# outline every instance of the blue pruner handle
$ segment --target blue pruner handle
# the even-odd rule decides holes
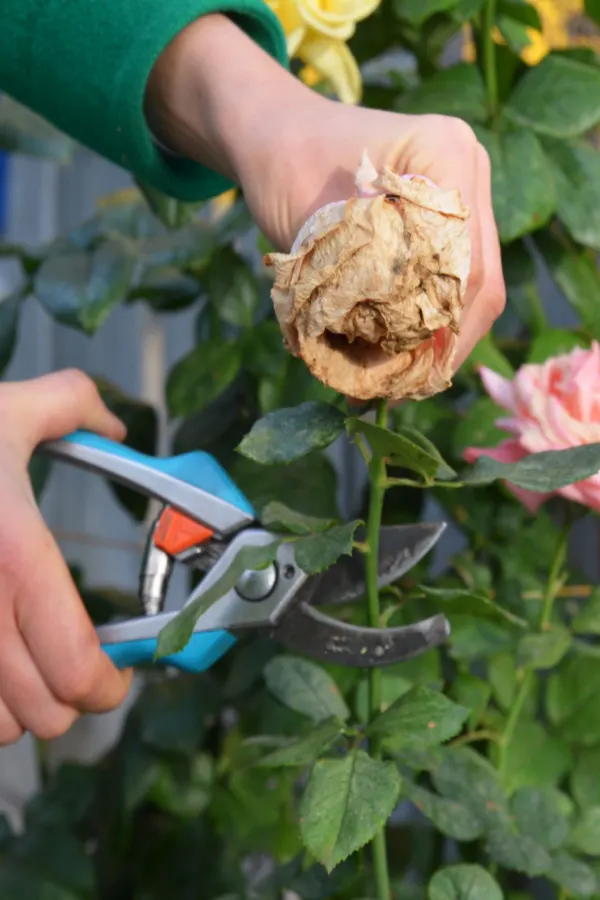
[[[138,489],[143,493],[161,498],[165,503],[183,510],[193,518],[199,519],[199,515],[208,511],[211,515],[200,520],[217,531],[235,530],[255,519],[255,512],[251,504],[216,460],[205,451],[196,451],[176,456],[161,458],[146,455],[119,443],[86,431],[78,431],[61,440],[42,445],[53,456],[104,474]],[[226,631],[194,633],[185,648],[173,656],[161,658],[159,664],[173,666],[187,672],[201,672],[209,668],[234,645],[236,638]],[[101,644],[104,650],[118,668],[130,668],[154,662],[157,637]],[[182,485],[189,485],[192,490],[188,490]]]
[[[77,431],[65,437],[62,441],[51,442],[55,449],[61,444],[78,446],[97,453],[96,461],[86,465],[111,476],[110,464],[104,463],[100,459],[108,454],[115,459],[130,463],[132,472],[137,470],[137,486],[142,493],[149,493],[148,488],[152,486],[152,473],[170,476],[199,489],[237,508],[251,518],[255,518],[255,512],[251,504],[214,457],[207,453],[199,450],[171,457],[157,457],[146,455],[127,446],[87,431]],[[68,459],[66,452],[63,458]]]
[[[175,667],[183,671],[193,673],[203,672],[211,668],[238,640],[226,630],[211,632],[202,632],[194,633],[185,648],[178,653],[155,661],[154,658],[157,642],[155,638],[100,645],[119,669],[132,668],[153,663]]]

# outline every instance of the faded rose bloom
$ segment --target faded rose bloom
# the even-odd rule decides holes
[[[365,154],[356,178],[357,196],[345,202],[332,203],[317,211],[303,226],[289,254],[267,254],[264,262],[276,270],[272,299],[288,350],[303,359],[312,373],[326,385],[361,401],[379,397],[423,399],[449,387],[470,263],[470,241],[467,224],[468,210],[462,205],[458,191],[444,192],[425,178],[398,175],[388,169],[377,175]]]
[[[510,417],[497,420],[496,426],[514,435],[494,448],[468,448],[464,455],[470,463],[483,454],[503,462],[515,462],[533,453],[552,450],[560,450],[600,441],[600,345],[594,342],[589,350],[577,348],[567,354],[548,359],[544,364],[522,366],[512,381],[484,367],[480,372],[485,389],[495,402],[510,413]],[[554,492],[600,512],[600,473],[583,481],[561,488]],[[552,495],[532,492],[508,484],[509,488],[530,511],[534,512]]]

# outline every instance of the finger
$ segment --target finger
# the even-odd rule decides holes
[[[72,431],[81,428],[93,431],[117,440],[122,440],[126,432],[125,426],[104,404],[93,381],[79,370],[65,370],[30,380],[5,384],[0,402],[3,421],[10,421],[11,436],[14,441],[18,440],[29,453],[42,441],[60,438]]]
[[[0,654],[0,686],[3,702],[18,726],[43,740],[49,740],[64,734],[71,726],[79,714],[75,709],[57,700],[50,691],[36,667],[16,626],[12,613],[12,604],[7,604],[0,619],[2,635],[2,642]]]
[[[455,363],[458,367],[490,329],[503,310],[506,302],[506,292],[503,274],[500,241],[493,211],[491,169],[489,156],[480,144],[478,150],[477,176],[478,216],[481,228],[482,242],[482,283],[463,322]]]
[[[6,746],[17,742],[24,735],[24,730],[0,697],[0,746]]]
[[[14,603],[16,622],[27,648],[48,688],[59,701],[82,711],[103,712],[116,708],[126,698],[132,673],[119,671],[101,649],[97,635],[85,610],[60,552],[36,509],[25,509],[18,537],[12,540],[10,562],[0,561],[0,570],[17,591]]]

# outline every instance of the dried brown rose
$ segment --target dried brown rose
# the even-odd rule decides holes
[[[271,295],[287,348],[305,361],[312,374],[325,384],[346,395],[363,401],[378,397],[423,399],[449,387],[470,263],[470,243],[467,222],[469,214],[456,190],[444,192],[425,178],[400,176],[387,168],[378,175],[364,156],[357,177],[357,197],[321,208],[303,225],[290,254],[266,254],[265,263],[275,269],[275,281]]]

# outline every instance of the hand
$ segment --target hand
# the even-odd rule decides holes
[[[273,121],[273,138],[265,137],[271,156],[271,164],[257,163],[249,156],[243,171],[242,185],[248,204],[257,222],[276,246],[288,251],[300,227],[315,210],[329,202],[346,199],[354,194],[354,174],[365,148],[377,169],[387,165],[400,173],[425,175],[443,189],[459,189],[462,201],[470,208],[472,260],[455,366],[459,367],[479,340],[485,335],[504,308],[505,294],[499,240],[493,214],[491,191],[491,171],[489,157],[468,125],[461,120],[437,115],[409,116],[388,112],[345,106],[315,97],[299,109],[295,107],[293,127],[288,130]]]
[[[182,32],[162,55],[150,76],[146,111],[157,136],[174,151],[201,162],[240,183],[255,221],[278,249],[288,252],[301,225],[316,209],[328,202],[347,199],[354,193],[354,174],[365,148],[377,169],[387,164],[404,174],[426,175],[442,189],[459,189],[463,203],[470,207],[472,263],[455,366],[459,366],[504,309],[505,295],[499,242],[492,209],[490,160],[468,125],[461,120],[437,115],[412,116],[348,106],[328,100],[310,89],[276,63],[225,16],[211,15],[201,18]]]
[[[126,430],[120,421],[104,406],[92,381],[78,371],[64,371],[29,381],[0,384],[0,419],[3,428],[0,443],[0,505],[4,514],[0,527],[0,745],[12,743],[28,730],[41,739],[53,739],[68,730],[81,711],[104,712],[118,706],[126,696],[130,682],[130,672],[119,672],[101,649],[94,628],[82,604],[60,552],[37,507],[26,469],[35,447],[44,440],[59,438],[80,427],[122,441]]]

